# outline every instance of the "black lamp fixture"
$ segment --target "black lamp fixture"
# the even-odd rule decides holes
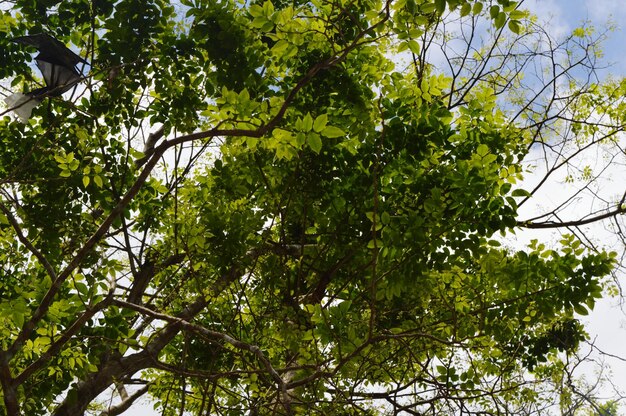
[[[33,108],[41,102],[45,97],[62,95],[82,79],[80,73],[75,66],[80,63],[89,64],[69,49],[62,43],[48,34],[42,33],[14,38],[13,42],[36,47],[40,52],[35,58],[38,67],[42,73],[46,86],[26,93],[15,93],[5,98],[5,102],[17,115],[25,123],[30,117]]]

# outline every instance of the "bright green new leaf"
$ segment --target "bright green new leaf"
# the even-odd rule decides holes
[[[420,52],[420,46],[418,42],[412,39],[407,41],[408,48],[415,54],[419,54]]]
[[[512,10],[509,14],[509,18],[512,20],[520,20],[526,17],[528,13],[522,10],[516,9],[517,10]]]
[[[310,132],[313,128],[313,120],[310,114],[311,113],[307,113],[305,117],[303,118],[302,127],[302,131],[305,132]]]
[[[346,133],[342,130],[337,127],[331,126],[327,126],[322,130],[321,134],[322,136],[330,138],[345,137]]]
[[[258,4],[252,4],[248,9],[248,11],[252,17],[256,18],[264,15],[264,12],[263,7]]]
[[[321,150],[322,146],[322,141],[320,135],[316,133],[309,133],[307,136],[307,143],[311,149],[312,150],[316,153],[317,153],[318,155]]]
[[[326,114],[322,114],[317,117],[316,118],[313,124],[313,130],[317,133],[321,133],[324,129],[326,126],[328,120],[328,116]]]

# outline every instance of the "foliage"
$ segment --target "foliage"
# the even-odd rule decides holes
[[[568,149],[575,155],[594,147],[609,146],[622,122],[596,123],[588,117],[595,109],[617,118],[615,106],[625,85],[577,83],[581,66],[595,67],[596,37],[582,28],[552,48],[547,34],[517,2],[469,0],[344,0],[226,2],[206,0],[62,1],[18,0],[0,16],[3,30],[1,75],[15,88],[38,83],[28,66],[29,52],[9,38],[45,30],[80,52],[91,62],[84,83],[61,99],[46,99],[25,126],[5,113],[0,130],[1,211],[0,222],[0,377],[4,415],[74,415],[106,408],[105,415],[122,414],[141,396],[148,393],[162,414],[358,414],[471,412],[533,414],[552,404],[570,410],[578,391],[568,375],[577,349],[588,338],[578,316],[587,314],[602,295],[616,255],[586,245],[576,232],[564,234],[556,245],[534,242],[520,250],[506,239],[519,228],[571,227],[617,216],[624,211],[624,201],[597,215],[568,223],[549,217],[521,220],[520,207],[538,194],[544,182],[529,191],[522,188],[523,173],[539,147]],[[526,84],[522,73],[546,57],[560,62],[548,82]],[[436,68],[428,49],[442,47],[449,69]],[[615,412],[616,401],[577,407]],[[447,45],[465,38],[465,49],[453,56]],[[467,34],[485,35],[491,41],[477,47]],[[117,398],[113,406],[99,402],[106,391]],[[598,105],[613,85],[613,101]],[[459,39],[451,39],[450,25],[458,25]]]

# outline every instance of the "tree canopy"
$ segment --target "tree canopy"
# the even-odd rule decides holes
[[[147,396],[161,415],[225,415],[542,414],[549,408],[569,414],[614,414],[617,403],[597,400],[592,387],[573,377],[579,347],[588,337],[578,317],[593,308],[595,301],[616,288],[610,276],[620,259],[593,241],[581,226],[610,220],[619,239],[625,195],[600,193],[602,173],[625,156],[620,147],[626,84],[616,80],[597,80],[600,34],[585,26],[561,37],[554,36],[518,2],[506,0],[280,0],[228,1],[206,0],[17,0],[1,2],[0,77],[8,90],[30,91],[44,84],[32,70],[31,52],[9,39],[30,34],[49,33],[86,60],[82,82],[62,97],[47,97],[26,123],[14,119],[8,107],[0,120],[0,415],[121,415],[139,399]],[[508,238],[517,232],[541,228],[560,230],[558,238],[519,247]],[[541,199],[542,192],[565,182],[571,192],[553,206]],[[587,212],[571,205],[585,194],[594,197]],[[524,208],[539,203],[543,211]]]

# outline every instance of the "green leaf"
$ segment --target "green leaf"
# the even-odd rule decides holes
[[[421,12],[425,14],[429,14],[434,12],[436,9],[436,5],[433,3],[427,2],[429,3],[423,3],[420,7]]]
[[[327,126],[321,131],[322,136],[329,138],[345,137],[346,136],[345,132],[337,127],[331,126]]]
[[[274,12],[274,6],[271,1],[267,0],[266,0],[263,5],[263,14],[268,17],[270,17]]]
[[[277,42],[274,45],[271,50],[272,54],[275,55],[279,56],[284,54],[284,53],[290,45],[290,44],[287,40],[283,39],[282,39]]]
[[[274,30],[275,25],[272,21],[268,20],[266,20],[266,21],[260,28],[262,33],[263,32],[269,32]]]
[[[302,132],[298,132],[295,136],[295,145],[297,148],[301,148],[306,142],[307,134]]]
[[[273,137],[277,139],[281,142],[287,143],[291,143],[293,140],[293,134],[289,131],[282,129],[278,128],[273,130],[272,135]]]
[[[512,20],[520,20],[526,17],[527,13],[527,12],[520,10],[514,10],[510,12],[509,17]]]
[[[83,176],[82,181],[83,185],[85,188],[89,185],[90,181],[90,177],[88,176]]]
[[[269,21],[266,17],[262,16],[260,16],[253,19],[251,26],[255,28],[261,29],[262,32],[266,32],[272,30],[274,26],[273,22]]]
[[[510,194],[514,197],[526,197],[531,196],[530,192],[529,192],[526,190],[518,188],[519,189],[512,190],[514,191]]]
[[[240,92],[239,97],[239,103],[243,105],[247,104],[250,100],[250,94],[246,87]]]
[[[321,133],[324,129],[325,128],[327,123],[328,117],[326,114],[322,114],[316,118],[313,124],[313,130],[317,133]]]
[[[584,316],[588,315],[589,313],[589,312],[583,305],[577,304],[578,305],[574,305],[574,311],[578,314]]]
[[[478,15],[482,12],[483,8],[483,4],[482,1],[478,1],[474,3],[472,10],[473,15]]]
[[[79,293],[85,296],[87,296],[89,292],[88,286],[85,284],[81,282],[75,282],[75,287]]]
[[[305,117],[303,118],[302,129],[303,132],[308,132],[312,130],[313,128],[313,120],[310,114],[311,113],[307,113]]]
[[[322,141],[319,134],[315,133],[311,133],[307,135],[307,143],[311,149],[312,150],[317,154],[321,151],[322,145]]]
[[[509,13],[515,10],[518,4],[518,2],[517,1],[505,0],[503,1],[498,1],[503,5],[503,9],[505,13]]]
[[[498,5],[494,5],[490,7],[489,12],[490,12],[490,16],[492,19],[496,19],[500,14],[500,8]]]
[[[413,28],[409,30],[408,34],[410,38],[417,39],[422,36],[424,32],[422,29],[417,28]]]
[[[24,324],[25,318],[23,313],[17,310],[13,310],[11,315],[13,323],[17,328],[21,328]]]
[[[460,16],[463,17],[469,15],[472,10],[472,7],[469,2],[462,4],[460,11]]]
[[[484,157],[490,153],[489,147],[488,146],[484,144],[480,144],[477,148],[476,153],[478,155],[484,158]]]
[[[502,28],[504,25],[506,21],[506,14],[502,12],[498,14],[494,21],[494,26],[498,29]]]
[[[101,177],[102,176],[96,175],[93,178],[94,183],[100,188],[104,187],[103,186],[103,181]]]
[[[408,41],[407,40],[408,48],[415,54],[419,54],[420,52],[420,44],[416,41],[412,39]]]
[[[370,249],[375,249],[375,248],[379,249],[383,247],[382,241],[378,240],[370,240],[367,245],[367,248]]]
[[[248,11],[252,17],[260,17],[264,15],[263,9],[260,5],[256,4],[252,4],[248,9]]]
[[[514,20],[510,20],[508,23],[508,26],[511,31],[516,34],[520,34],[521,30],[521,26],[518,21]]]
[[[446,0],[435,0],[435,7],[438,14],[441,15],[445,12],[446,4]]]

